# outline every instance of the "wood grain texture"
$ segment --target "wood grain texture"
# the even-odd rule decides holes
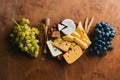
[[[0,0],[0,80],[119,80],[120,78],[120,53],[119,49],[120,45],[120,14],[120,0]],[[66,62],[62,61],[58,61],[55,59],[50,56],[52,55],[44,55],[41,50],[39,55],[37,59],[30,58],[22,53],[9,43],[9,35],[12,30],[14,26],[14,24],[11,19],[12,18],[13,18],[18,21],[22,19],[22,18],[26,18],[30,19],[31,23],[30,26],[33,26],[38,23],[42,20],[49,17],[51,19],[51,23],[50,26],[54,26],[62,20],[66,18],[68,18],[72,19],[76,22],[80,21],[81,20],[84,24],[84,21],[86,17],[91,18],[93,15],[95,19],[93,23],[92,28],[96,25],[95,24],[100,22],[101,21],[106,21],[114,25],[116,31],[116,35],[113,41],[113,45],[115,49],[112,51],[107,52],[107,55],[103,57],[92,56],[88,56],[85,54],[78,60],[74,63],[70,65],[66,64]],[[43,40],[43,35],[41,35],[40,38],[40,43],[41,47],[45,46],[42,44]]]

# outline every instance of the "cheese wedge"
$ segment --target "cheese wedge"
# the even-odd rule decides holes
[[[63,56],[67,63],[70,64],[74,62],[83,54],[82,51],[82,50],[79,45],[75,45],[77,46],[73,47],[73,49],[68,51],[69,52],[66,52]]]
[[[83,43],[84,42],[89,46],[91,43],[91,41],[85,38],[82,38]]]
[[[81,40],[75,39],[76,42],[80,44],[83,49],[89,48],[88,47],[91,43],[91,42],[83,28],[82,23],[80,21],[76,29],[76,33],[77,31],[81,36],[79,39]],[[84,42],[86,44],[81,43]],[[87,47],[86,45],[87,43]]]
[[[82,49],[87,49],[88,47],[88,45],[80,39],[75,37],[74,40],[75,38],[75,43],[79,44],[80,45]]]
[[[81,38],[85,37],[85,38],[89,40],[89,39],[85,31],[84,30],[81,22],[79,22],[78,27],[77,25],[76,32],[78,32],[81,36]]]
[[[67,41],[72,42],[74,41],[74,37],[72,35],[68,34],[69,35],[63,36],[63,39]]]
[[[71,35],[75,37],[80,38],[81,36],[78,32],[74,31]]]

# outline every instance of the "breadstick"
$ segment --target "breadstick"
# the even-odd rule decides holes
[[[94,20],[94,17],[92,17],[87,27],[86,33],[87,32],[88,33],[92,24]]]
[[[48,33],[48,27],[50,24],[50,19],[48,17],[45,21],[45,32],[44,30],[45,34],[45,42],[44,53],[46,53],[46,41],[48,40],[48,36],[47,31]]]
[[[88,20],[88,16],[85,20],[85,27],[84,25],[85,32],[87,32]]]

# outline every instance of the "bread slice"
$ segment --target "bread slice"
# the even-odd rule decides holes
[[[68,64],[70,64],[76,61],[83,53],[81,47],[78,45],[77,45],[71,50],[70,50],[63,55],[64,58]]]
[[[71,44],[71,43],[60,38],[58,38],[54,40],[53,45],[59,49],[65,52],[68,51]]]

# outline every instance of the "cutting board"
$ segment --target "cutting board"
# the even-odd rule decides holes
[[[0,0],[0,80],[119,80],[120,78],[120,52],[119,50],[120,44],[120,0]],[[23,18],[27,18],[31,21],[30,26],[34,26],[39,23],[44,19],[46,18],[50,18],[51,22],[50,27],[57,26],[55,25],[67,18],[74,20],[77,24],[80,20],[84,25],[84,21],[87,16],[89,19],[92,17],[94,16],[95,19],[92,26],[91,30],[92,32],[92,30],[96,24],[102,21],[106,21],[108,22],[115,27],[116,35],[113,41],[112,45],[114,46],[114,50],[110,51],[108,51],[106,55],[102,57],[94,56],[89,56],[85,53],[74,63],[70,65],[68,64],[64,61],[59,61],[54,58],[49,54],[43,54],[43,49],[44,43],[43,45],[44,38],[43,40],[43,35],[40,36],[40,45],[42,49],[40,49],[39,56],[36,58],[31,58],[18,50],[16,47],[11,45],[9,41],[9,36],[14,27],[14,23],[11,19],[13,18],[18,21],[19,21]]]

